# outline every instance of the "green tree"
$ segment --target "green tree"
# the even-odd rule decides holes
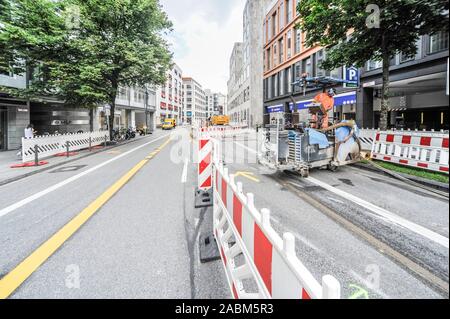
[[[389,68],[390,60],[398,53],[402,53],[408,56],[416,55],[417,49],[416,42],[421,35],[430,34],[440,31],[448,31],[448,0],[381,0],[377,1],[367,0],[301,0],[297,9],[300,15],[299,27],[306,32],[306,43],[310,46],[318,44],[328,49],[326,59],[322,65],[325,68],[330,70],[344,65],[362,67],[369,60],[383,61],[383,77],[380,128],[384,130],[387,129],[387,125],[389,106]]]
[[[170,30],[172,25],[157,0],[3,0],[9,14],[0,15],[0,24],[5,26],[0,28],[0,65],[4,68],[9,67],[19,74],[32,67],[37,73],[26,93],[33,96],[46,94],[59,97],[64,100],[66,104],[87,107],[94,107],[106,103],[111,106],[111,113],[114,114],[118,88],[122,86],[141,86],[149,84],[161,84],[165,82],[166,73],[171,65],[172,57],[163,34]],[[111,116],[109,125],[112,132],[115,116]]]
[[[78,103],[87,104],[108,103],[111,107],[110,129],[113,130],[115,105],[118,88],[122,86],[142,86],[148,84],[163,84],[166,79],[166,74],[172,62],[172,57],[167,44],[163,36],[165,32],[169,31],[172,25],[162,10],[158,0],[71,0],[73,18],[69,20],[72,28],[68,57],[64,63],[59,63],[54,72],[56,81],[55,86],[63,91],[68,103],[74,104]]]
[[[0,0],[0,71],[27,75],[27,89],[21,90],[2,88],[15,96],[27,98],[52,94],[43,80],[49,78],[51,66],[63,57],[67,44],[67,35],[63,13],[65,9],[65,3],[45,0]],[[35,80],[28,84],[31,79]]]

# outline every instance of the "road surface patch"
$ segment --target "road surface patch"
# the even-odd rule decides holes
[[[6,299],[46,261],[50,257],[70,238],[97,212],[150,161],[145,158],[136,165],[111,186],[101,195],[49,239],[44,243],[9,273],[0,280],[0,299]],[[169,139],[158,149],[162,149],[170,143]]]

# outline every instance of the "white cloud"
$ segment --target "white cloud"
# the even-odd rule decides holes
[[[174,31],[169,37],[174,53],[174,60],[182,69],[185,76],[191,76],[202,84],[204,88],[208,88],[226,94],[227,88],[226,84],[229,76],[229,60],[234,43],[242,40],[242,16],[246,0],[162,0],[160,2],[174,24]]]

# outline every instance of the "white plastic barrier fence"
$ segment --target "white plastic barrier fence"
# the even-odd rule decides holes
[[[36,156],[36,149],[38,158],[41,159],[49,157],[66,151],[68,145],[70,151],[76,151],[87,148],[100,145],[106,141],[109,141],[109,133],[106,131],[96,131],[92,132],[60,135],[40,136],[30,139],[22,138],[22,159],[23,163],[35,160]]]
[[[221,255],[229,285],[235,299],[266,299],[270,298],[281,299],[340,299],[340,284],[334,277],[327,275],[322,278],[322,285],[318,282],[298,258],[295,251],[295,238],[291,233],[285,233],[282,239],[271,226],[269,210],[265,209],[259,210],[255,207],[253,194],[244,194],[242,183],[235,183],[234,176],[228,174],[228,170],[220,162],[221,157],[218,140],[213,140],[213,146],[214,233]]]
[[[209,190],[212,186],[212,147],[213,145],[211,139],[199,139],[198,142],[199,143],[198,148],[198,188],[202,190]]]
[[[449,134],[429,132],[399,131],[388,131],[386,132],[378,132],[376,134],[372,149],[372,158],[378,160],[389,162],[402,165],[425,169],[449,174]]]

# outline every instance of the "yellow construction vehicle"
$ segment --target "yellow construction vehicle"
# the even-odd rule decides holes
[[[229,125],[230,121],[229,116],[221,115],[211,116],[211,125],[214,126],[224,126]]]

